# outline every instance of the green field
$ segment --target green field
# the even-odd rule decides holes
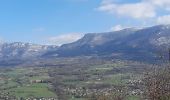
[[[48,85],[46,84],[40,83],[37,83],[33,84],[29,85],[31,86],[26,86],[15,88],[10,90],[12,94],[13,94],[18,97],[56,97],[56,94],[55,94],[48,89]]]

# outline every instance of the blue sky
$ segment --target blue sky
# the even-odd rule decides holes
[[[40,44],[54,44],[59,45],[64,43],[68,43],[76,40],[83,36],[84,33],[112,31],[117,30],[128,27],[136,27],[151,26],[157,24],[169,24],[170,14],[170,0],[111,0],[0,0],[0,40],[8,42],[28,42]]]

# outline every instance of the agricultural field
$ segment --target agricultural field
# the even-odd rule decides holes
[[[33,67],[25,67],[21,66],[15,67],[9,67],[1,69],[0,70],[0,90],[5,94],[7,94],[19,100],[21,99],[36,98],[46,98],[47,100],[50,98],[56,100],[89,100],[90,97],[94,95],[113,93],[113,94],[118,91],[125,91],[127,92],[126,96],[127,100],[139,100],[140,92],[141,92],[139,88],[136,84],[140,83],[143,74],[146,69],[145,70],[146,65],[148,67],[149,65],[141,63],[135,62],[115,60],[115,61],[104,62],[102,65],[101,63],[89,64],[90,63],[79,65],[81,64],[70,64],[68,63],[61,67],[56,66],[52,66],[40,67],[39,66]]]
[[[27,98],[31,97],[42,98],[42,97],[47,98],[57,98],[57,95],[49,89],[50,87],[49,83],[48,82],[44,82],[49,78],[47,69],[39,68],[26,68],[19,67],[15,68],[10,68],[2,69],[0,75],[1,79],[0,80],[0,90],[4,92],[9,93],[17,98]]]

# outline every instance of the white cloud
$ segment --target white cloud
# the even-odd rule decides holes
[[[144,0],[149,2],[150,2],[150,3],[155,5],[156,6],[163,7],[165,9],[170,8],[170,0]]]
[[[83,34],[81,33],[71,33],[67,34],[62,34],[57,36],[51,37],[48,38],[48,42],[51,44],[60,45],[73,42],[81,38],[82,36],[83,38]]]
[[[111,29],[109,30],[114,31],[118,31],[123,29],[124,27],[120,25],[118,25],[111,27]]]
[[[170,24],[170,15],[163,15],[165,16],[161,16],[157,18],[157,23],[160,24]]]
[[[113,14],[117,14],[117,15],[129,17],[137,19],[152,18],[156,16],[155,7],[153,5],[148,3],[149,2],[144,2],[144,1],[136,3],[120,4],[116,4],[112,2],[107,0],[103,0],[100,7],[98,7],[98,10],[101,11],[107,12]]]
[[[162,20],[163,20],[167,19],[168,15],[164,14],[163,16],[159,18],[157,17],[160,15],[160,12],[169,12],[170,10],[170,0],[142,0],[138,2],[132,3],[115,3],[115,0],[102,0],[101,4],[100,5],[97,9],[100,11],[106,12],[112,14],[124,17],[128,17],[136,19],[149,19],[153,18],[158,19],[156,18],[160,19],[158,20],[159,24],[161,22],[162,24]],[[164,21],[163,23],[165,23]]]

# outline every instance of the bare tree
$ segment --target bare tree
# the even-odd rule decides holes
[[[143,79],[144,85],[144,98],[148,100],[170,100],[170,71],[169,66],[167,65],[168,67],[160,68],[153,68],[155,69],[151,71],[146,74],[144,80]]]

